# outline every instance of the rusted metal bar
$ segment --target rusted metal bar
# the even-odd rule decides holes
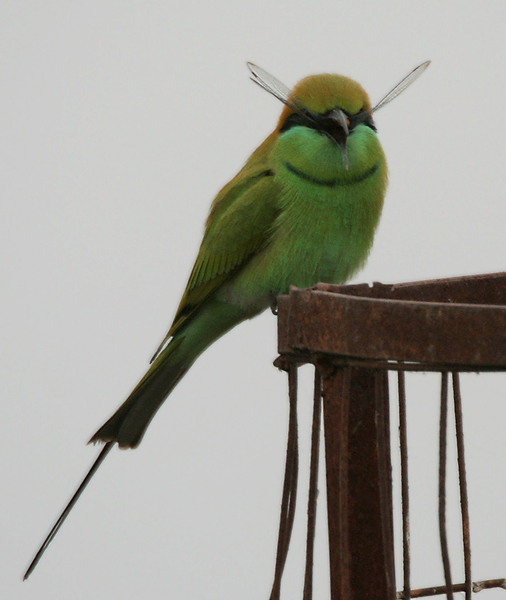
[[[316,285],[315,289],[331,292],[335,294],[341,293],[373,298],[383,298],[393,300],[439,302],[448,303],[492,305],[506,305],[506,272],[484,274],[392,284],[384,284],[376,282],[372,285],[367,284],[345,285],[337,285],[322,283]]]
[[[346,368],[337,370],[331,374],[327,373],[323,380],[323,402],[327,488],[328,523],[329,531],[330,575],[331,600],[346,600],[351,599],[351,561],[348,525],[348,482],[349,476],[348,451],[348,414],[349,410],[351,369]]]
[[[492,298],[498,304],[472,304],[470,300],[485,302],[484,295],[475,290],[473,296],[470,282],[463,278],[428,283],[428,288],[440,301],[420,301],[415,298],[428,296],[428,290],[422,294],[423,285],[387,286],[376,284],[372,288],[368,286],[331,286],[322,283],[310,290],[291,288],[289,297],[280,297],[278,302],[279,322],[278,332],[280,353],[307,352],[380,360],[408,361],[418,363],[464,365],[468,367],[494,367],[506,365],[506,274],[493,278],[498,287]],[[487,280],[474,278],[475,285]],[[319,327],[315,327],[315,315],[318,315]],[[486,289],[494,288],[487,282]],[[467,303],[460,303],[462,296]],[[402,300],[394,297],[404,295]]]
[[[411,596],[410,581],[410,540],[409,517],[409,491],[408,468],[407,420],[405,384],[405,373],[399,370],[398,375],[399,420],[400,459],[401,465],[401,490],[402,512],[403,550],[403,596],[406,600],[410,600]]]
[[[435,372],[439,373],[445,370],[463,372],[470,372],[474,373],[479,372],[502,372],[506,371],[506,363],[493,366],[480,366],[478,369],[476,366],[458,365],[446,362],[438,363],[419,363],[393,360],[379,359],[367,359],[347,357],[336,355],[328,355],[317,352],[312,353],[306,350],[305,352],[299,351],[283,354],[283,360],[290,361],[301,364],[319,364],[323,357],[327,364],[337,367],[352,367],[379,370],[411,372]]]
[[[331,586],[331,600],[350,600],[354,598],[366,598],[370,600],[383,600],[395,597],[395,589],[389,429],[388,394],[387,372],[352,369],[338,369],[332,374],[327,374],[323,379],[325,446],[326,450]]]
[[[453,600],[451,569],[448,548],[446,525],[446,465],[447,443],[448,381],[448,373],[444,371],[441,375],[441,394],[440,417],[439,456],[439,492],[438,496],[439,500],[438,504],[439,508],[439,528],[441,551],[446,587],[446,595],[448,600]]]
[[[298,468],[297,393],[297,363],[288,363],[287,367],[289,378],[289,395],[290,407],[287,450],[285,472],[278,539],[275,574],[270,600],[279,600],[283,572],[288,552],[295,514],[297,490]],[[278,367],[282,365],[278,361]]]
[[[461,507],[462,525],[462,530],[464,557],[464,564],[466,587],[466,600],[471,600],[472,590],[471,555],[470,532],[469,509],[467,487],[467,480],[465,464],[465,454],[463,424],[462,406],[459,376],[455,371],[452,375],[452,382],[454,397],[454,405],[456,432],[458,468],[459,472],[459,486]]]
[[[313,580],[313,563],[317,505],[318,487],[319,455],[322,405],[322,396],[321,375],[319,369],[315,368],[313,411],[311,450],[309,490],[307,515],[308,514],[307,534],[306,549],[306,562],[303,600],[312,600]]]
[[[403,516],[404,590],[396,596],[407,599],[439,594],[452,598],[453,591],[465,591],[468,600],[470,593],[494,587],[506,587],[504,578],[472,583],[460,394],[457,371],[506,371],[506,273],[390,285],[383,284],[348,286],[318,285],[312,290],[291,289],[289,295],[278,297],[278,345],[280,353],[286,362],[323,364],[323,394],[332,600],[349,600],[359,598],[388,600],[395,597],[391,484],[389,453],[387,371],[399,371],[399,387]],[[442,373],[440,443],[440,529],[446,586],[410,590],[407,440],[404,371],[438,371]],[[461,497],[465,571],[466,582],[452,586],[446,536],[446,458],[448,375],[452,371]]]
[[[472,583],[472,592],[477,593],[483,590],[488,589],[499,588],[506,589],[506,579],[494,579],[492,580],[487,580],[475,582]],[[433,587],[411,590],[411,597],[416,598],[446,594],[446,586],[439,586]],[[466,592],[467,583],[461,583],[459,584],[455,584],[451,587],[453,592]],[[397,600],[404,600],[405,597],[403,592],[397,592]]]

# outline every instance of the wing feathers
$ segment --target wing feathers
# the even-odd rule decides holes
[[[228,280],[256,253],[268,243],[278,211],[277,202],[279,191],[272,172],[265,168],[253,170],[247,177],[237,177],[220,192],[213,204],[199,252],[172,325],[167,335],[152,359],[153,361],[167,340],[181,328],[209,296]]]

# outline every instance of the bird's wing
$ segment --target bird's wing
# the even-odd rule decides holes
[[[277,202],[279,190],[271,171],[265,168],[261,169],[242,170],[218,195],[213,203],[206,225],[204,236],[193,268],[170,330],[154,356],[154,360],[169,338],[175,334],[192,316],[211,294],[243,267],[248,260],[268,243],[278,213]]]

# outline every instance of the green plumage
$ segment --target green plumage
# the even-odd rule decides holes
[[[321,281],[343,284],[365,263],[381,212],[387,181],[387,166],[371,117],[353,122],[353,116],[367,113],[371,108],[366,92],[355,82],[342,76],[325,74],[306,78],[297,85],[292,94],[312,113],[322,118],[321,125],[309,127],[292,107],[286,106],[276,129],[252,155],[242,169],[219,193],[212,205],[199,252],[172,326],[148,372],[116,413],[96,432],[91,441],[116,441],[120,447],[136,447],[155,412],[198,356],[213,342],[238,323],[265,310],[277,295],[287,292],[290,285],[309,287]],[[348,121],[349,133],[341,129],[328,114],[338,108]]]

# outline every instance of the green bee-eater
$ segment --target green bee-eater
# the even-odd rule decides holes
[[[249,65],[254,78],[286,104],[274,131],[253,153],[239,172],[217,195],[211,207],[199,252],[172,325],[150,368],[128,398],[107,422],[96,433],[90,441],[115,442],[122,448],[133,448],[139,444],[151,419],[169,394],[202,352],[222,335],[242,321],[255,316],[273,304],[277,296],[288,292],[289,286],[308,287],[320,282],[344,283],[363,265],[369,253],[382,208],[387,182],[387,165],[371,115],[372,111],[368,95],[358,83],[344,76],[329,74],[309,76],[298,83],[291,94],[276,80],[254,65]]]
[[[106,423],[96,432],[90,441],[116,443],[122,448],[136,448],[154,414],[201,353],[221,336],[242,321],[253,317],[274,304],[277,296],[288,292],[289,286],[308,287],[320,282],[344,283],[364,264],[369,253],[382,209],[387,182],[387,165],[372,116],[373,112],[390,101],[418,77],[427,66],[428,61],[411,73],[373,108],[364,89],[352,79],[336,74],[313,75],[301,80],[292,91],[261,69],[248,63],[253,80],[285,104],[276,128],[253,153],[239,172],[216,196],[206,222],[204,235],[195,263],[172,325],[145,375],[126,400]],[[69,506],[41,550],[45,548],[68,512]],[[26,575],[31,572],[40,556],[40,552]]]

